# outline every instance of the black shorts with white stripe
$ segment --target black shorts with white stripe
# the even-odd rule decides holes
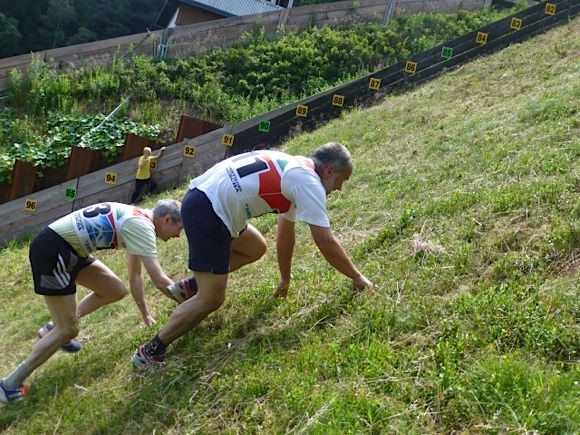
[[[87,257],[80,257],[70,245],[66,241],[50,228],[46,227],[33,239],[30,245],[29,258],[33,275],[35,293],[42,295],[70,295],[76,293],[76,287],[75,280],[80,270],[94,262],[96,258],[90,255]]]

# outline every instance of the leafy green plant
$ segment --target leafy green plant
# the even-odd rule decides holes
[[[56,168],[65,163],[70,156],[73,146],[85,147],[101,151],[107,159],[112,159],[118,155],[123,145],[126,134],[130,132],[153,139],[158,139],[160,131],[159,125],[141,125],[128,119],[109,118],[104,124],[105,116],[101,114],[91,117],[66,115],[56,112],[49,114],[46,124],[48,128],[47,134],[41,136],[27,130],[28,126],[17,119],[13,119],[9,110],[4,110],[0,115],[0,131],[7,137],[25,137],[26,141],[16,142],[2,149],[0,164],[0,181],[9,181],[12,171],[13,164],[16,159],[22,160],[40,168]]]

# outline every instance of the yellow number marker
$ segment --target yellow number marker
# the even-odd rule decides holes
[[[405,72],[409,73],[410,74],[415,74],[417,70],[417,62],[407,61],[406,64],[405,68]]]
[[[296,114],[297,116],[306,117],[308,112],[308,106],[304,105],[298,105],[296,109]]]
[[[342,95],[334,94],[332,101],[332,105],[334,106],[343,107],[345,97]]]
[[[234,143],[234,135],[230,134],[224,134],[222,140],[222,144],[232,147]]]
[[[187,157],[194,157],[195,153],[196,150],[194,146],[189,145],[185,145],[187,146],[184,146],[184,156]]]
[[[111,172],[107,172],[105,176],[105,183],[108,184],[116,184],[117,182],[117,173]]]
[[[374,90],[378,90],[380,89],[381,81],[380,79],[375,78],[371,78],[369,81],[369,89]]]
[[[34,213],[37,211],[38,205],[37,200],[27,199],[25,201],[25,208],[24,206],[25,211]]]

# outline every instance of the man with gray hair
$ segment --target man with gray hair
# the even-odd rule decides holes
[[[148,327],[155,323],[146,303],[142,265],[145,269],[156,287],[169,297],[167,289],[173,282],[162,269],[157,257],[156,237],[164,241],[179,236],[183,227],[180,213],[181,203],[175,200],[159,200],[151,211],[120,203],[106,202],[83,208],[61,218],[44,228],[31,242],[29,255],[34,283],[34,291],[43,296],[52,320],[38,331],[39,340],[28,357],[5,379],[0,380],[0,402],[10,402],[24,399],[24,380],[37,368],[52,356],[60,347],[69,352],[80,351],[80,342],[74,340],[79,331],[79,319],[102,306],[119,300],[127,294],[126,286],[107,266],[90,254],[99,249],[125,249],[130,290],[145,323]],[[77,304],[76,291],[77,283],[92,291]]]
[[[138,368],[153,366],[165,360],[165,347],[193,328],[208,315],[219,308],[225,299],[228,274],[247,264],[257,261],[266,252],[266,240],[256,228],[247,223],[248,219],[268,213],[280,213],[277,229],[277,256],[281,277],[273,296],[286,297],[291,279],[291,263],[295,241],[295,221],[302,221],[308,224],[315,243],[327,261],[337,270],[351,279],[354,287],[360,289],[372,286],[371,282],[357,269],[331,231],[326,206],[326,198],[331,192],[341,189],[343,184],[352,175],[353,163],[349,151],[340,143],[330,142],[318,148],[310,158],[289,155],[278,151],[260,150],[231,157],[217,164],[191,182],[182,204],[182,216],[189,247],[189,267],[195,277],[176,282],[169,290],[180,304],[154,338],[134,352],[133,363]]]

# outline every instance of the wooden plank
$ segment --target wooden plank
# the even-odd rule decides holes
[[[86,196],[74,202],[74,209],[76,210],[88,206],[102,202],[110,202],[129,203],[134,187],[133,183],[124,183],[113,189],[98,191]]]
[[[179,178],[182,183],[187,181],[200,175],[215,164],[224,159],[227,151],[226,146],[217,141],[209,141],[195,146],[196,149],[194,158],[184,158],[183,164],[180,170]]]
[[[114,201],[129,202],[130,198],[130,194],[133,188],[136,170],[135,170],[138,158],[136,158],[116,164],[107,168],[98,170],[79,178],[77,196],[74,207],[77,209],[96,202],[107,201]]]
[[[0,220],[3,224],[0,227],[0,232],[3,231],[6,224],[10,224],[30,215],[30,212],[25,211],[25,200],[31,200],[36,201],[38,205],[35,215],[41,214],[45,210],[49,209],[53,206],[58,206],[64,204],[69,204],[73,199],[65,196],[67,189],[77,189],[77,179],[67,181],[56,186],[37,192],[32,193],[24,197],[7,202],[0,207]]]
[[[202,144],[196,148],[196,156],[192,159],[188,160],[184,160],[182,167],[182,173],[187,176],[190,177],[199,175],[208,169],[224,159],[228,147],[220,143],[214,142]]]
[[[76,191],[77,185],[77,179],[67,181],[51,188],[29,194],[25,197],[16,199],[4,204],[0,208],[0,220],[3,224],[0,227],[0,244],[3,244],[13,236],[24,233],[31,228],[37,228],[73,210],[73,198],[66,197],[67,189],[72,189]],[[27,201],[31,202],[30,203],[27,211]],[[30,208],[34,204],[34,211]]]
[[[43,176],[36,176],[35,180],[34,191],[37,191],[52,187],[53,186],[62,183],[68,179],[67,177],[68,167],[69,162],[67,160],[64,164],[56,168],[45,168],[39,169]]]
[[[8,198],[12,200],[30,194],[34,191],[34,187],[36,175],[38,169],[30,163],[20,160],[16,160],[13,167],[12,176],[11,187]]]
[[[63,205],[58,207],[55,207],[37,216],[28,216],[24,218],[17,223],[13,223],[7,226],[6,231],[0,232],[0,246],[4,246],[11,240],[23,238],[33,235],[40,231],[43,228],[59,218],[71,212],[72,211],[70,205]]]
[[[67,179],[74,179],[96,170],[100,167],[103,157],[101,152],[96,150],[74,146],[73,145],[69,159],[69,163],[67,175]]]
[[[222,126],[218,124],[213,123],[198,118],[185,115],[181,115],[176,141],[180,142],[187,138],[194,138],[215,130],[221,128]]]
[[[153,150],[157,148],[157,142],[153,140],[146,137],[140,136],[130,132],[126,134],[123,149],[121,156],[121,161],[124,161],[142,155],[144,147],[149,147]]]

